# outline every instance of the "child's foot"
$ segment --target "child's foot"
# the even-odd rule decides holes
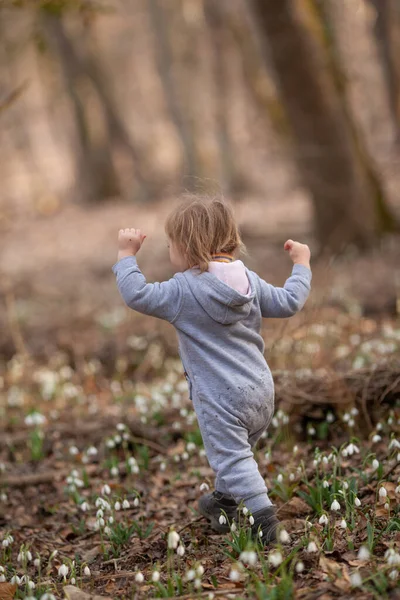
[[[238,505],[231,496],[227,496],[220,492],[216,491],[212,493],[206,494],[201,497],[198,502],[198,507],[199,511],[205,518],[209,520],[212,528],[219,533],[226,533],[230,531],[230,524],[233,519],[237,520],[237,513]],[[228,520],[228,523],[220,523],[219,518],[220,520],[221,515],[226,516]]]
[[[252,531],[255,536],[259,536],[264,545],[275,542],[277,538],[277,529],[280,522],[276,516],[276,507],[272,505],[253,513],[254,523],[252,526]],[[260,536],[260,532],[262,532],[262,536]]]

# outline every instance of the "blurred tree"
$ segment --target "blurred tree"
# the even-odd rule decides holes
[[[82,86],[82,80],[86,78],[86,74],[74,49],[74,45],[65,28],[62,15],[56,14],[44,9],[41,16],[43,29],[61,70],[65,88],[72,104],[76,129],[76,134],[74,153],[76,169],[76,193],[80,199],[93,201],[118,196],[120,192],[118,177],[114,167],[111,152],[109,131],[103,130],[100,136],[94,134],[95,125],[91,116],[90,98]]]
[[[389,106],[397,143],[400,143],[400,58],[399,54],[400,50],[398,37],[400,36],[400,5],[399,0],[366,0],[372,5],[376,12],[376,17],[373,29],[377,43],[381,58],[389,102]]]
[[[148,0],[147,4],[150,18],[154,33],[154,43],[157,69],[163,88],[167,108],[170,117],[182,146],[184,161],[184,176],[186,187],[191,190],[195,187],[196,179],[200,174],[195,141],[189,126],[182,106],[179,97],[173,77],[172,68],[173,61],[168,22],[168,13],[157,0]]]
[[[328,248],[334,251],[341,251],[348,243],[366,249],[388,225],[382,217],[382,198],[378,197],[376,191],[362,164],[344,110],[343,102],[338,93],[329,65],[329,59],[317,39],[307,27],[298,10],[294,0],[252,0],[260,25],[260,29],[269,48],[271,60],[275,68],[282,100],[292,132],[297,161],[304,183],[310,190],[314,207],[315,233],[322,249]]]

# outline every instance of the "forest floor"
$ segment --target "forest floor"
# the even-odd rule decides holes
[[[400,330],[396,276],[399,246],[391,239],[365,257],[351,253],[343,258],[314,264],[313,293],[305,310],[289,321],[270,321],[265,328],[266,354],[276,382],[276,412],[273,424],[255,453],[286,533],[277,545],[264,550],[247,540],[247,519],[242,515],[235,531],[225,536],[215,534],[197,512],[196,501],[213,482],[171,330],[162,323],[133,315],[122,306],[110,269],[114,260],[116,229],[127,224],[123,205],[92,212],[74,207],[30,227],[22,221],[10,226],[1,260],[3,313],[2,361],[0,371],[0,598],[40,598],[46,593],[82,600],[94,594],[112,598],[182,597],[187,598],[296,598],[329,600],[335,598],[399,598],[398,585],[400,558]],[[272,215],[268,227],[258,230],[249,222],[245,239],[250,253],[245,262],[274,283],[281,282],[289,267],[281,247],[287,236],[309,239],[301,202],[291,230],[281,231]],[[152,279],[168,274],[164,239],[159,228],[163,208],[140,214],[150,235],[140,260]],[[178,549],[168,549],[168,539],[171,528],[179,534]],[[19,238],[30,251],[21,254]]]

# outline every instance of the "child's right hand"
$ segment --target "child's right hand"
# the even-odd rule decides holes
[[[146,236],[142,234],[141,230],[130,228],[125,229],[120,229],[118,236],[118,259],[128,256],[135,256],[141,247]]]
[[[287,251],[294,264],[301,264],[309,268],[310,268],[310,261],[311,253],[308,245],[289,239],[285,242],[284,246],[284,250]]]

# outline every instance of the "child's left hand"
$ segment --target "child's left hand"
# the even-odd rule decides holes
[[[138,229],[129,228],[125,229],[120,229],[118,236],[118,260],[124,257],[129,256],[135,256],[141,247],[146,236]]]

